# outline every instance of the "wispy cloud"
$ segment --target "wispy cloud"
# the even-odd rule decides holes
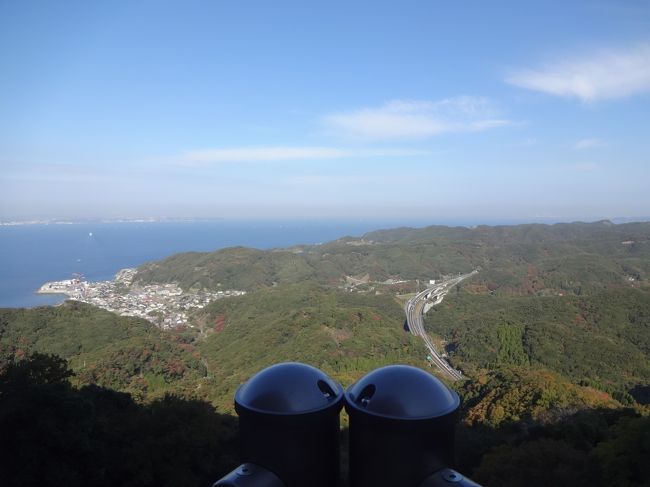
[[[404,149],[350,149],[330,147],[290,146],[269,146],[267,147],[249,147],[227,148],[193,150],[187,151],[177,158],[177,162],[186,165],[202,165],[220,163],[245,162],[256,162],[324,160],[351,158],[378,157],[408,157],[428,154],[429,152],[424,150]]]
[[[323,122],[329,131],[342,136],[369,140],[388,139],[409,139],[426,138],[445,133],[482,131],[510,124],[510,121],[499,117],[496,109],[491,101],[483,97],[461,96],[437,101],[407,100],[392,100],[379,107],[358,109],[351,111],[331,114],[324,117]]]
[[[625,49],[614,49],[598,51],[585,56],[557,61],[537,68],[516,70],[506,77],[506,82],[524,88],[564,97],[574,97],[586,102],[599,100],[620,98],[650,91],[650,44],[645,43],[632,46]]]
[[[604,141],[600,139],[596,138],[585,138],[587,139],[582,139],[577,142],[573,147],[580,150],[593,148],[602,147],[606,145]]]

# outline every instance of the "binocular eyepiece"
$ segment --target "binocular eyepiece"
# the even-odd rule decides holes
[[[366,375],[346,390],[317,368],[299,363],[280,363],[262,370],[239,388],[235,395],[235,408],[239,416],[242,465],[215,483],[212,487],[335,487],[340,485],[339,414],[344,405],[349,416],[349,487],[458,487],[478,485],[450,468],[453,464],[454,432],[460,401],[457,394],[432,375],[415,367],[396,365],[379,368]]]

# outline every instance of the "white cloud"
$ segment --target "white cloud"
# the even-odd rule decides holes
[[[330,147],[288,146],[270,146],[268,147],[250,147],[228,148],[193,150],[187,151],[179,157],[178,161],[185,165],[201,165],[219,163],[242,162],[262,162],[308,160],[325,160],[349,158],[378,157],[407,157],[428,154],[428,151],[407,149],[346,149]]]
[[[587,149],[601,147],[605,146],[605,142],[600,139],[596,138],[585,138],[587,139],[582,139],[577,142],[574,146],[575,149]]]
[[[587,102],[603,99],[615,99],[650,91],[650,44],[642,44],[623,49],[598,51],[584,57],[564,60],[533,69],[516,70],[505,79],[509,83],[524,88],[564,97],[575,97]]]
[[[407,139],[426,138],[445,133],[481,131],[510,124],[510,121],[497,117],[496,110],[488,99],[480,97],[462,96],[433,102],[424,100],[392,100],[379,107],[361,109],[327,115],[323,121],[326,127],[336,134],[348,137],[373,140],[382,139]]]

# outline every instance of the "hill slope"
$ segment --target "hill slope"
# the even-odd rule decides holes
[[[482,271],[474,281],[475,285],[509,294],[550,294],[559,292],[581,294],[602,290],[611,285],[631,285],[647,280],[650,275],[650,223],[635,223],[616,225],[606,222],[588,224],[522,225],[507,227],[450,228],[437,226],[420,229],[398,229],[368,233],[359,239],[345,238],[325,244],[266,251],[243,248],[231,248],[209,253],[194,253],[178,254],[162,261],[143,265],[138,269],[137,280],[142,283],[153,282],[178,282],[183,287],[254,289],[271,285],[300,283],[309,280],[327,284],[339,284],[348,276],[368,275],[371,281],[382,281],[394,277],[425,280],[481,267]]]

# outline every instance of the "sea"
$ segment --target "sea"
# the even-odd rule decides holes
[[[246,246],[261,249],[279,248],[299,244],[314,244],[327,242],[345,236],[359,236],[369,231],[405,225],[425,226],[426,222],[418,221],[404,222],[368,220],[328,221],[244,221],[219,220],[213,221],[40,224],[10,225],[0,226],[0,307],[31,307],[60,304],[66,296],[35,294],[36,290],[45,282],[69,279],[75,274],[82,274],[87,281],[111,280],[117,271],[167,257],[175,253],[190,251],[210,251],[233,246]]]

